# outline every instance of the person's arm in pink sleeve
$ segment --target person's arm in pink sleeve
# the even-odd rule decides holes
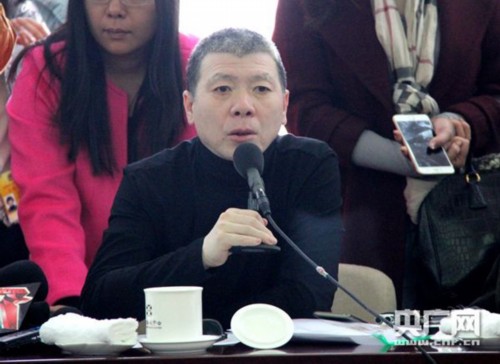
[[[79,196],[75,184],[74,163],[69,163],[67,148],[61,144],[59,129],[56,126],[54,120],[59,99],[58,90],[58,83],[48,77],[45,71],[43,77],[39,77],[44,66],[42,50],[39,46],[24,58],[21,72],[17,78],[7,108],[9,119],[9,138],[12,148],[11,161],[13,176],[21,191],[21,199],[19,207],[20,222],[32,260],[40,265],[47,277],[49,284],[49,292],[47,301],[51,304],[64,297],[79,296],[86,276],[84,232],[80,223],[81,208]]]

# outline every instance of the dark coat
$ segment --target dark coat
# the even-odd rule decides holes
[[[291,98],[288,119],[289,130],[294,133],[324,140],[339,154],[342,167],[344,205],[343,212],[347,231],[343,242],[341,261],[368,265],[382,270],[394,280],[400,297],[404,267],[405,230],[408,225],[403,194],[406,178],[355,166],[350,162],[353,149],[360,134],[367,128],[387,138],[392,138],[393,128],[392,81],[386,56],[376,36],[374,20],[369,0],[341,0],[323,24],[314,28],[304,24],[305,13],[300,0],[281,0],[278,6],[274,39],[280,51],[287,69]],[[442,112],[449,111],[460,113],[472,125],[472,150],[476,156],[500,151],[500,0],[438,0],[438,7],[440,26],[440,49],[437,67],[428,91],[437,101]]]

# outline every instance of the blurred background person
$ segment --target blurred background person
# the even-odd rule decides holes
[[[42,43],[21,53],[22,67],[16,79],[7,109],[10,118],[9,137],[12,147],[12,172],[21,192],[19,216],[31,259],[43,269],[49,284],[48,301],[53,306],[67,305],[78,308],[80,292],[90,264],[100,244],[113,199],[122,177],[122,170],[125,165],[194,135],[194,130],[185,123],[182,107],[183,66],[196,40],[178,33],[178,0],[69,0],[67,22]],[[20,63],[14,63],[13,71]]]
[[[5,107],[9,94],[6,79],[8,73],[8,67],[15,55],[26,46],[46,37],[50,33],[45,20],[35,3],[31,0],[0,0],[0,4],[4,8],[9,19],[8,23],[11,27],[13,32],[9,33],[7,28],[2,30],[2,36],[12,35],[9,41],[9,47],[2,51],[2,61],[5,65],[0,67],[0,173],[6,173],[5,178],[0,178],[3,183],[10,185],[4,189],[11,191],[15,186],[9,173],[10,167],[10,146],[7,135],[8,125]],[[4,210],[2,201],[6,196],[0,199],[0,267],[21,259],[27,259],[28,253],[21,230],[16,220],[8,219],[13,216]],[[7,68],[4,72],[4,66]]]
[[[343,217],[347,231],[342,246],[341,261],[375,267],[387,273],[395,283],[400,305],[402,296],[406,233],[411,225],[405,212],[404,190],[407,176],[416,176],[412,166],[399,151],[400,145],[394,141],[392,116],[397,113],[423,113],[431,116],[437,136],[431,142],[433,147],[443,145],[455,167],[463,166],[469,147],[469,138],[474,156],[500,151],[500,46],[500,2],[487,0],[471,1],[375,0],[369,1],[347,0],[281,0],[278,5],[274,36],[289,74],[290,103],[288,127],[292,133],[326,140],[340,156],[344,198]]]
[[[16,36],[14,30],[11,25],[9,20],[6,15],[4,5],[0,1],[0,72],[3,72],[10,59],[15,43]]]

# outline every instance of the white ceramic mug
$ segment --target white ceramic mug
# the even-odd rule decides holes
[[[202,287],[192,286],[172,286],[170,287],[156,287],[143,289],[145,293],[146,315],[146,336],[148,341],[163,342],[187,342],[195,340],[199,340],[203,333],[202,316]]]

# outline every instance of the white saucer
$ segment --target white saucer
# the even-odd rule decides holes
[[[143,347],[148,349],[155,354],[178,354],[191,353],[204,352],[208,348],[214,344],[220,337],[215,335],[204,335],[196,339],[188,342],[163,342],[151,341],[146,338],[140,338],[139,341]]]
[[[55,344],[65,352],[69,353],[73,355],[92,356],[104,356],[117,355],[122,352],[133,347],[133,344],[118,344],[96,343],[74,343],[70,344]]]
[[[294,329],[293,322],[289,315],[281,309],[275,306],[267,304],[252,304],[241,308],[234,314],[231,320],[231,329],[233,333],[243,344],[256,349],[275,349],[285,344],[292,338]]]

